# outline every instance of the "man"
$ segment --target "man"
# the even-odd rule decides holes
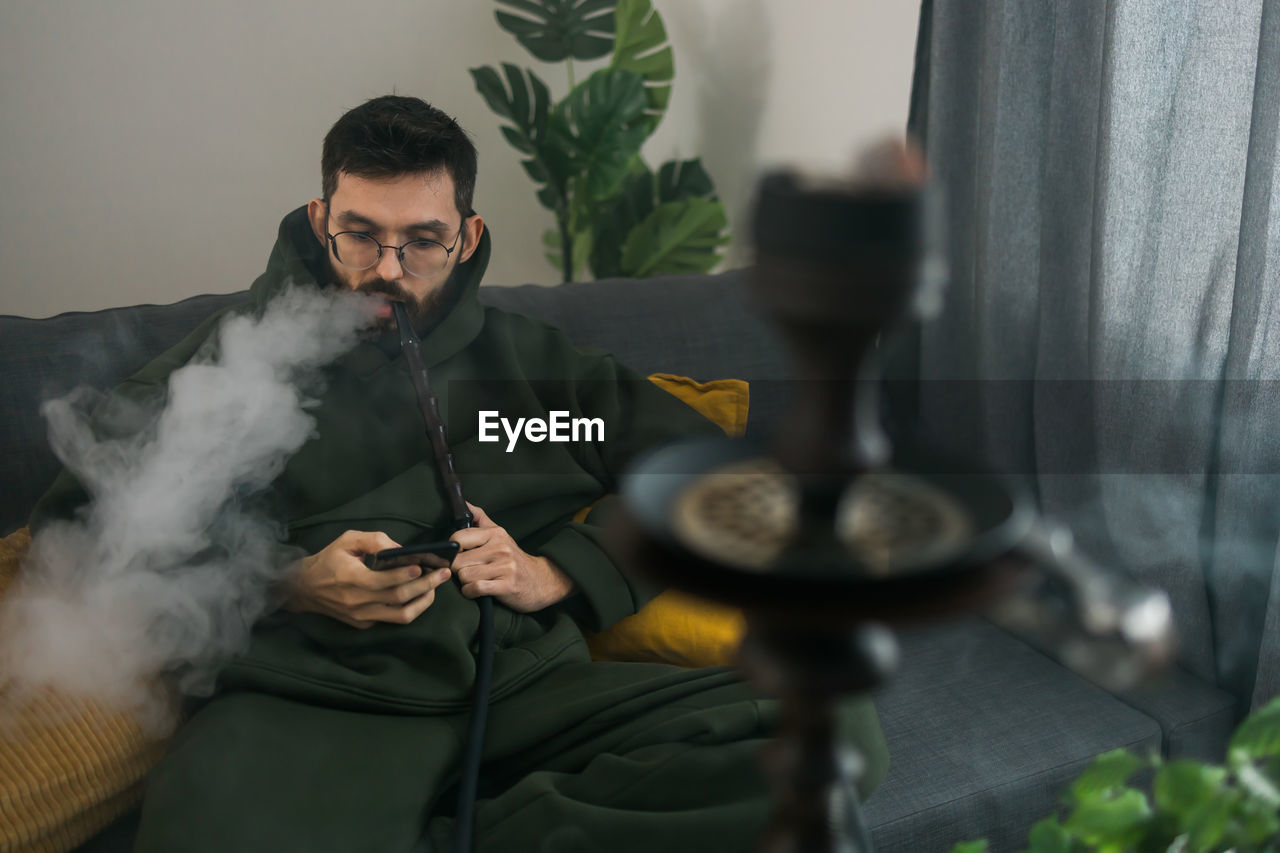
[[[483,307],[475,297],[491,248],[482,218],[471,210],[477,162],[474,148],[456,122],[416,98],[377,97],[343,116],[326,136],[322,157],[323,195],[285,217],[266,271],[251,287],[251,307],[264,305],[289,280],[383,295],[406,302],[437,391],[452,381],[475,392],[467,405],[442,393],[442,404],[455,406],[448,439],[479,526],[455,533],[387,305],[372,336],[328,367],[315,436],[291,459],[272,489],[293,543],[309,554],[289,571],[282,608],[255,627],[251,648],[221,673],[218,693],[187,720],[148,782],[137,851],[408,851],[425,835],[432,850],[452,849],[454,798],[474,678],[479,596],[494,598],[497,646],[477,813],[477,850],[746,850],[768,817],[768,796],[757,756],[776,722],[776,703],[758,698],[729,667],[689,670],[663,665],[590,662],[581,631],[602,629],[639,609],[654,593],[620,572],[601,544],[602,519],[614,501],[606,496],[583,524],[571,522],[574,512],[612,491],[629,459],[657,442],[716,429],[693,411],[606,356],[575,350],[557,331],[523,317]],[[522,444],[516,453],[478,439],[474,408],[517,417],[559,410],[602,419],[607,433],[603,442]],[[369,571],[362,557],[385,548],[452,537],[463,549],[450,569]],[[194,353],[216,324],[215,317],[133,378],[118,393],[151,394]],[[884,775],[883,744],[872,708],[864,702],[848,708],[844,722],[870,760],[863,795]],[[70,513],[85,495],[66,473],[38,505],[32,525]]]

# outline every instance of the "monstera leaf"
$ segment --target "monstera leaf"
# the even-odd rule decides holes
[[[581,185],[593,200],[604,200],[613,194],[626,176],[648,133],[645,121],[644,79],[636,73],[605,68],[596,72],[576,87],[555,110],[549,130],[555,146],[572,151],[573,161],[572,176],[583,175]]]
[[[508,64],[470,69],[477,89],[504,122],[500,132],[523,157],[522,166],[536,184],[538,201],[555,215],[556,229],[543,234],[546,255],[568,282],[588,267],[596,278],[710,270],[718,261],[727,222],[722,204],[715,198],[712,181],[699,160],[669,161],[654,174],[643,162],[639,148],[665,115],[674,76],[674,59],[664,24],[652,0],[497,0],[496,20],[540,61],[567,63],[569,93],[553,103],[547,85],[533,72]],[[608,64],[574,86],[573,60],[600,59],[613,52]]]
[[[702,164],[699,157],[690,160],[680,161],[668,161],[661,166],[657,177],[656,188],[657,197],[660,202],[678,201],[683,199],[697,197],[714,198],[714,183]]]
[[[666,202],[657,206],[641,223],[631,230],[622,248],[620,267],[622,275],[634,277],[681,273],[703,273],[709,271],[719,260],[717,249],[729,240],[722,232],[728,225],[723,203],[706,198],[689,198],[681,201]]]
[[[607,55],[614,46],[614,0],[498,0],[499,5],[506,6],[518,14],[501,10],[495,13],[499,26],[512,34],[537,58],[546,62],[559,62],[568,59],[590,60]]]
[[[566,149],[561,138],[549,132],[550,96],[547,85],[531,71],[523,70],[510,63],[502,63],[506,83],[493,68],[486,66],[470,69],[476,87],[493,111],[512,123],[501,127],[501,131],[509,143],[520,152],[530,156],[521,163],[529,175],[541,188],[537,197],[549,209],[556,210],[564,195],[566,182],[573,167],[571,152]]]
[[[662,164],[656,177],[638,160],[608,206],[599,208],[593,217],[595,234],[590,256],[591,272],[597,278],[622,276],[622,247],[630,231],[646,219],[659,204],[693,198],[714,198],[714,185],[699,158],[682,161],[673,160]],[[712,265],[719,259],[711,248]]]
[[[507,85],[492,67],[486,66],[470,69],[476,87],[493,111],[502,117],[511,120],[514,126],[505,126],[500,129],[509,142],[523,153],[536,154],[537,142],[545,136],[550,102],[549,90],[545,83],[531,71],[524,71],[511,63],[502,63]]]
[[[637,160],[610,203],[601,203],[595,211],[593,225],[594,237],[589,262],[593,277],[598,278],[622,276],[621,259],[622,247],[630,231],[650,214],[657,203],[654,196],[654,177],[642,161]]]
[[[654,9],[651,0],[618,0],[616,11],[616,38],[610,67],[639,73],[645,80],[646,113],[648,117],[650,133],[657,126],[665,112],[669,101],[674,71],[673,53],[667,42],[667,35],[661,18]]]

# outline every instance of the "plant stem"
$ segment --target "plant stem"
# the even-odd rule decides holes
[[[557,214],[557,222],[560,230],[562,259],[562,275],[564,284],[570,282],[573,277],[573,247],[569,224],[569,216],[567,210],[563,214]]]
[[[575,81],[572,56],[566,59],[568,76],[569,87],[571,91],[575,88]]]

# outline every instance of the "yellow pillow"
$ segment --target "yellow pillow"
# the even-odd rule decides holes
[[[679,399],[719,426],[730,437],[741,437],[746,431],[749,402],[749,387],[746,381],[735,379],[722,379],[705,382],[699,382],[687,377],[664,373],[654,373],[647,378],[656,385]]]
[[[659,662],[689,667],[698,667],[731,664],[746,627],[742,611],[674,590],[669,590],[660,594],[634,615],[624,619],[600,633],[585,635],[593,660]],[[745,431],[749,400],[748,384],[742,380],[726,379],[700,383],[687,377],[654,373],[649,379],[717,424],[730,436],[741,436]],[[585,507],[575,517],[576,522],[584,519],[591,507]]]
[[[165,744],[147,737],[133,718],[90,701],[51,690],[20,704],[6,684],[0,682],[0,720],[5,728],[0,740],[0,839],[0,851],[68,851],[88,839],[141,802],[143,777],[162,755]],[[0,540],[0,597],[10,585],[32,540],[27,527]]]

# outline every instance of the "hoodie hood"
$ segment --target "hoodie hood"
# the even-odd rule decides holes
[[[480,332],[484,323],[484,308],[478,298],[478,290],[490,257],[491,245],[489,230],[486,224],[476,250],[466,262],[459,265],[448,282],[442,311],[424,326],[415,329],[421,339],[421,351],[424,362],[429,366],[443,361],[466,347]],[[315,239],[307,214],[307,207],[303,205],[286,215],[280,223],[276,242],[271,252],[266,269],[251,285],[250,298],[255,310],[260,310],[290,282],[325,288],[338,287],[331,274],[326,246]],[[373,370],[399,357],[399,338],[394,329],[360,343],[350,355],[358,369]]]

